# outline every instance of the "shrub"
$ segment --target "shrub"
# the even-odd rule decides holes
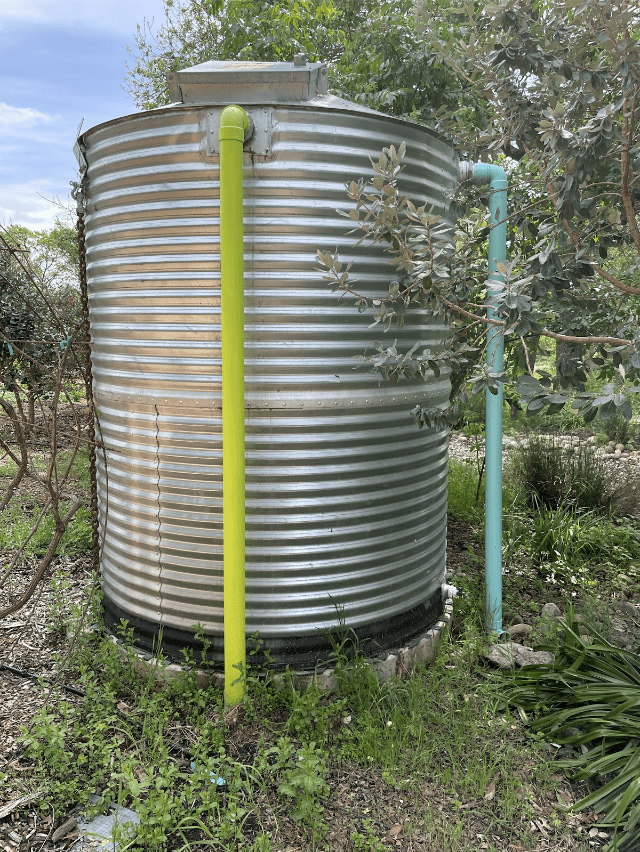
[[[615,831],[614,842],[606,848],[619,852],[632,852],[637,849],[640,830],[640,663],[639,655],[614,647],[592,628],[576,621],[570,612],[563,625],[566,629],[553,665],[525,667],[510,677],[514,678],[507,692],[507,701],[519,709],[522,717],[537,732],[561,745],[559,766],[567,770],[574,780],[597,779],[605,782],[572,807],[576,810],[593,809],[602,816],[601,826]]]
[[[637,426],[632,421],[627,419],[620,414],[614,416],[609,418],[599,418],[597,422],[599,432],[603,433],[607,440],[626,445],[633,442],[637,436]]]
[[[640,500],[640,481],[623,467],[619,469],[620,475],[615,483],[603,459],[586,447],[580,447],[578,452],[569,452],[554,441],[538,437],[532,437],[513,452],[510,473],[518,490],[531,508],[570,509],[579,512],[589,512],[629,514],[636,509]]]

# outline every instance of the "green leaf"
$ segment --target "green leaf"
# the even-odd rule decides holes
[[[527,406],[526,411],[528,415],[534,414],[544,408],[546,404],[544,397],[537,397],[530,401]]]

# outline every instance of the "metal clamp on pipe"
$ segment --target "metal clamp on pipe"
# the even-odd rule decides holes
[[[220,253],[222,384],[224,580],[223,580],[225,699],[228,705],[238,704],[243,699],[246,661],[245,612],[245,417],[244,372],[243,159],[243,143],[252,133],[252,124],[246,112],[239,106],[228,106],[221,112],[219,133],[220,151]]]
[[[487,630],[491,633],[502,634],[502,423],[503,389],[501,384],[496,395],[486,390],[485,467],[486,471],[485,490],[485,560],[486,594],[485,618]],[[490,185],[490,200],[487,295],[486,299],[488,320],[495,318],[495,308],[504,289],[504,275],[498,270],[498,264],[504,264],[506,257],[507,176],[502,168],[493,164],[461,162],[459,167],[460,181],[472,180],[475,185]],[[504,346],[502,329],[492,325],[488,330],[486,363],[492,372],[502,372],[504,365]]]

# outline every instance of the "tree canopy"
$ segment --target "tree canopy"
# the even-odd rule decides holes
[[[54,227],[43,231],[34,231],[22,226],[14,225],[0,229],[0,381],[3,387],[15,395],[17,405],[26,424],[33,425],[33,405],[36,397],[49,390],[54,367],[79,329],[80,319],[80,295],[78,285],[78,247],[76,230],[59,220]],[[26,393],[30,413],[23,413],[21,393]]]
[[[375,109],[434,125],[442,112],[451,117],[460,114],[468,124],[470,112],[481,123],[483,110],[482,101],[462,97],[465,82],[423,37],[412,0],[281,0],[277,3],[252,0],[164,0],[165,20],[158,26],[145,20],[137,29],[135,50],[131,50],[134,61],[127,74],[125,87],[139,108],[146,110],[169,102],[165,73],[211,60],[291,61],[295,53],[304,53],[310,61],[328,62],[330,74],[329,86],[332,92]]]
[[[531,411],[556,410],[569,401],[589,419],[597,413],[632,415],[627,394],[640,391],[640,330],[638,322],[640,286],[640,234],[635,211],[639,200],[640,147],[638,140],[640,69],[637,35],[640,13],[637,4],[596,0],[509,0],[468,12],[456,38],[442,45],[442,55],[486,102],[490,118],[483,132],[471,127],[465,150],[484,149],[484,158],[500,161],[510,175],[509,261],[505,267],[506,287],[498,315],[510,354],[511,373]],[[360,184],[350,190],[364,235],[388,243],[394,264],[408,276],[407,286],[393,289],[379,306],[368,305],[388,326],[411,305],[432,306],[449,324],[452,333],[437,358],[459,369],[463,359],[478,386],[488,382],[493,389],[510,377],[481,368],[479,329],[490,324],[482,306],[487,269],[477,255],[486,219],[480,193],[471,192],[454,241],[426,211],[417,211],[397,193],[396,176],[401,164],[396,152],[387,153],[377,166],[377,185]],[[383,345],[370,362],[391,378],[424,372],[435,353],[400,353]],[[532,367],[541,336],[563,344],[555,375],[534,376]],[[334,286],[349,286],[336,271],[335,257],[321,256]],[[605,383],[602,391],[587,392],[587,375],[595,373]],[[424,32],[433,50],[438,44]]]
[[[361,236],[388,244],[392,262],[402,273],[403,286],[393,277],[388,296],[376,305],[352,293],[360,309],[370,309],[382,327],[391,328],[414,305],[436,309],[452,330],[438,353],[415,348],[402,354],[384,342],[368,362],[395,380],[447,363],[454,368],[454,385],[464,393],[466,380],[495,389],[500,381],[515,380],[530,410],[555,410],[569,401],[588,418],[596,414],[631,413],[627,394],[640,390],[640,232],[635,211],[639,200],[640,146],[638,139],[640,64],[637,38],[640,10],[633,0],[508,0],[481,5],[439,0],[401,0],[397,3],[348,0],[283,0],[277,4],[250,0],[165,0],[165,22],[155,30],[146,22],[138,29],[136,61],[126,80],[135,102],[144,109],[167,102],[165,72],[211,59],[289,60],[296,51],[329,63],[332,91],[377,109],[425,123],[448,134],[465,157],[500,162],[510,175],[509,258],[505,267],[506,289],[498,314],[508,351],[508,373],[498,375],[482,367],[483,340],[488,323],[483,303],[486,275],[486,190],[462,189],[463,208],[455,238],[425,211],[418,211],[397,194],[397,174],[402,165],[398,152],[388,150],[377,165],[374,179],[355,180],[350,191]],[[536,351],[545,336],[560,343],[555,375],[533,375]],[[348,290],[350,283],[336,257],[320,252],[332,285]],[[587,392],[587,376],[595,373],[604,384],[602,392]]]

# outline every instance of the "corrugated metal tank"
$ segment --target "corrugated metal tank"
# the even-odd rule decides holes
[[[348,223],[337,211],[351,209],[344,184],[367,173],[384,145],[408,143],[401,189],[447,218],[457,171],[453,149],[427,130],[327,95],[325,65],[208,63],[169,76],[172,105],[114,120],[86,131],[78,142],[86,161],[86,239],[95,399],[104,451],[97,456],[106,621],[112,626],[127,618],[139,645],[149,647],[160,629],[167,654],[193,642],[197,623],[213,643],[209,658],[222,658],[222,489],[218,127],[220,111],[228,103],[242,103],[255,124],[255,135],[245,146],[246,507],[247,635],[257,633],[276,663],[303,666],[321,660],[329,648],[328,632],[342,625],[353,629],[376,650],[409,640],[434,624],[441,613],[446,541],[447,438],[445,432],[415,428],[408,412],[416,401],[445,405],[450,390],[447,375],[424,383],[386,384],[353,361],[383,333],[328,287],[317,267],[316,250],[339,250],[343,261],[353,260],[359,289],[384,294],[394,270],[380,247],[354,247]],[[386,334],[404,348],[421,335],[427,345],[437,342],[442,330],[426,314],[412,312],[403,328]]]

